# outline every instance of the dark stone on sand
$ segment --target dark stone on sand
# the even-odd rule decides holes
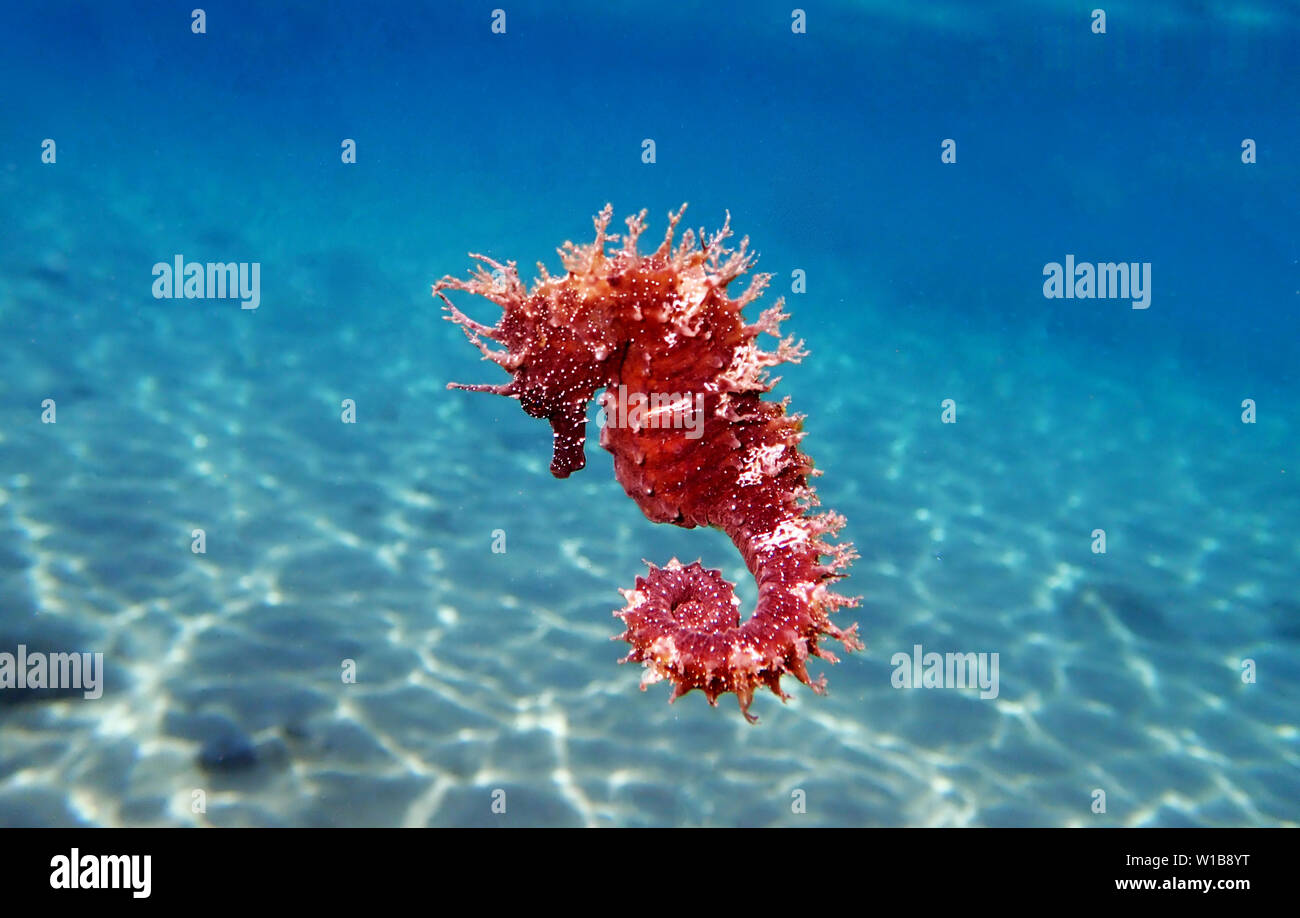
[[[258,753],[254,744],[246,735],[232,732],[218,735],[205,742],[199,753],[198,764],[206,771],[228,773],[245,771],[256,766],[258,762]]]

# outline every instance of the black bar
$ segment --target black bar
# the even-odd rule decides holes
[[[1294,839],[1279,830],[899,830],[869,829],[773,838],[727,830],[702,830],[682,839],[659,831],[623,832],[616,840],[568,829],[564,838],[542,837],[545,830],[491,834],[482,830],[326,830],[322,829],[150,830],[35,830],[10,830],[1,834],[0,886],[10,907],[26,900],[178,904],[252,904],[269,894],[302,907],[336,907],[351,900],[372,902],[380,894],[448,904],[451,890],[498,896],[585,898],[592,907],[628,901],[629,894],[665,906],[700,884],[739,898],[814,894],[812,883],[845,883],[865,906],[881,896],[910,898],[931,905],[974,903],[1018,904],[1132,902],[1139,907],[1185,904],[1193,899],[1227,908],[1286,891],[1280,877]],[[123,877],[119,889],[52,888],[51,881],[74,848],[85,871],[92,855],[149,855],[148,896],[139,896],[144,878]]]

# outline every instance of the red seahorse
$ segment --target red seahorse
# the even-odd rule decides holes
[[[742,623],[732,585],[717,571],[673,560],[637,579],[619,612],[631,650],[625,659],[645,664],[641,688],[666,678],[675,685],[670,701],[696,688],[714,705],[719,694],[734,692],[747,719],[755,688],[765,685],[785,701],[779,679],[788,672],[821,694],[826,678],[811,681],[804,663],[810,655],[838,662],[820,643],[824,635],[840,640],[849,651],[862,648],[854,625],[841,630],[828,617],[838,608],[858,604],[828,588],[856,556],[850,543],[829,543],[845,522],[837,513],[810,513],[818,501],[807,479],[819,473],[800,448],[802,416],[786,415],[788,398],[779,404],[761,399],[774,385],[765,368],[806,356],[801,343],[779,336],[783,299],[747,326],[740,311],[760,296],[772,276],[755,274],[743,295],[730,299],[726,287],[754,265],[746,237],[734,252],[725,246],[731,218],[711,238],[688,230],[674,249],[674,231],[686,207],[671,215],[664,240],[651,255],[637,252],[646,212],[629,218],[623,239],[607,232],[613,208],[608,204],[595,220],[595,242],[559,249],[566,275],[553,278],[543,265],[531,291],[522,284],[515,266],[470,253],[480,263],[468,281],[445,276],[432,289],[472,343],[514,377],[502,385],[450,383],[449,388],[491,392],[517,399],[528,414],[550,420],[553,431],[552,473],[562,479],[585,465],[586,406],[600,388],[607,419],[599,442],[613,454],[616,477],[649,519],[685,527],[716,526],[732,539],[758,583],[758,604],[754,615]],[[459,290],[486,297],[505,310],[492,328],[470,318],[452,304],[444,290]],[[775,352],[762,352],[755,344],[760,332],[780,340]],[[703,412],[687,419],[686,404]],[[502,345],[494,351],[482,338]]]

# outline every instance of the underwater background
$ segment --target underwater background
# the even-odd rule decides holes
[[[792,5],[769,2],[203,3],[206,32],[192,32],[191,3],[22,3],[0,2],[0,219],[0,650],[103,652],[103,695],[0,688],[0,825],[761,825],[1058,826],[1293,825],[1300,823],[1300,493],[1297,310],[1300,305],[1300,11],[1293,3],[1110,2],[1099,34],[1088,3],[834,2]],[[592,432],[587,468],[565,481],[550,476],[550,428],[505,399],[445,390],[446,383],[503,381],[441,316],[430,284],[469,271],[468,250],[558,271],[557,245],[592,239],[591,217],[612,201],[616,219],[648,208],[650,241],[684,200],[687,225],[747,234],[792,315],[784,326],[812,351],[773,391],[802,413],[822,504],[844,514],[860,556],[841,589],[864,600],[835,621],[857,621],[868,648],[827,667],[827,697],[787,680],[791,701],[757,695],[750,727],[726,695],[713,710],[698,692],[669,705],[664,683],[641,693],[612,612],[648,558],[719,566],[753,609],[754,581],[721,533],[651,524],[625,495]],[[152,267],[185,260],[260,264],[260,301],[154,298]],[[1076,261],[1151,263],[1151,301],[1045,298],[1044,265]],[[999,654],[999,691],[894,688],[892,657],[924,651]],[[457,306],[490,323],[496,307],[459,295]]]

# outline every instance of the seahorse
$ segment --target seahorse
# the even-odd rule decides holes
[[[803,343],[782,335],[783,297],[747,325],[741,311],[761,296],[772,275],[753,274],[745,292],[731,299],[727,287],[756,264],[746,236],[732,251],[729,212],[722,229],[709,236],[688,229],[674,248],[674,234],[687,205],[670,214],[664,240],[651,254],[638,251],[647,211],[626,219],[626,234],[608,233],[613,208],[608,204],[595,219],[595,241],[580,246],[567,241],[559,252],[566,273],[552,277],[542,263],[531,290],[521,283],[516,264],[469,253],[477,262],[469,280],[445,276],[432,287],[447,314],[484,356],[512,374],[509,383],[448,384],[448,388],[494,393],[516,399],[527,414],[550,421],[553,434],[552,473],[561,479],[584,467],[588,406],[599,389],[606,418],[599,444],[613,454],[615,477],[651,522],[719,528],[734,542],[758,585],[757,609],[742,623],[734,587],[718,571],[673,560],[636,578],[633,588],[620,590],[627,605],[615,612],[626,628],[613,638],[632,645],[624,661],[644,664],[641,688],[666,679],[674,686],[670,701],[699,688],[714,707],[723,693],[734,693],[748,722],[755,690],[764,685],[785,702],[780,678],[788,673],[821,695],[826,676],[809,677],[808,657],[839,662],[821,641],[834,637],[849,651],[864,649],[855,625],[842,629],[829,620],[834,611],[860,602],[830,589],[857,556],[850,542],[832,543],[846,521],[835,512],[813,513],[819,502],[807,479],[821,473],[800,449],[803,415],[788,415],[789,400],[763,401],[776,383],[767,368],[807,357]],[[496,326],[483,325],[456,308],[444,291],[461,291],[484,297],[504,309]],[[630,393],[659,412],[630,411],[614,402]],[[760,351],[756,341],[763,333],[778,339],[775,351]],[[698,414],[683,424],[687,404]]]

